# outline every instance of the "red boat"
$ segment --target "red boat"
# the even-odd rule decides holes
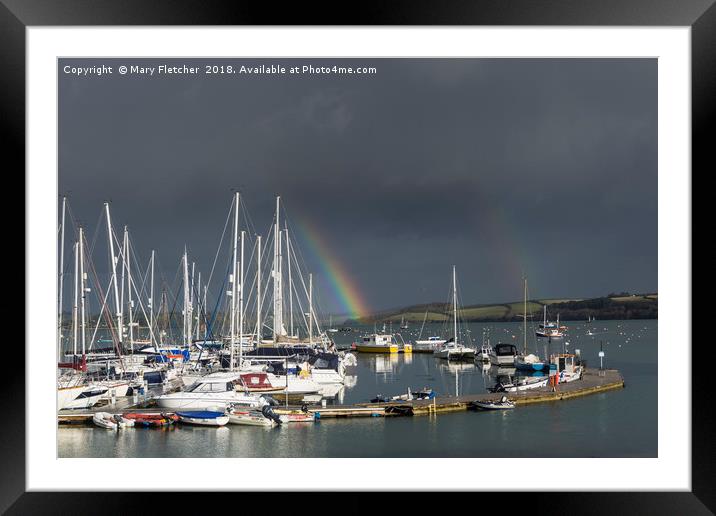
[[[244,388],[250,392],[268,392],[281,390],[272,386],[267,374],[263,372],[253,372],[251,373],[245,373],[240,375],[241,383]]]
[[[134,421],[135,426],[158,427],[168,426],[179,420],[179,416],[175,414],[163,413],[129,413],[127,414],[123,414],[123,418]]]

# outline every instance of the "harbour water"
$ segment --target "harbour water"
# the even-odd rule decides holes
[[[626,388],[565,401],[522,406],[510,411],[464,412],[417,417],[328,419],[312,424],[290,424],[275,428],[248,427],[231,425],[222,428],[177,426],[162,430],[137,428],[114,432],[91,427],[58,427],[58,457],[65,457],[656,457],[658,452],[657,429],[657,362],[658,320],[630,320],[626,321],[565,322],[569,329],[565,338],[547,342],[533,337],[531,323],[528,329],[528,350],[541,354],[579,351],[589,368],[598,368],[600,344],[605,353],[604,367],[619,369],[625,380]],[[484,370],[480,363],[448,363],[429,354],[411,355],[358,354],[357,373],[350,377],[333,402],[348,404],[368,401],[378,394],[393,395],[406,393],[407,388],[431,387],[440,395],[482,393],[496,382],[496,367]],[[522,325],[518,323],[473,323],[467,325],[476,347],[480,347],[483,331],[489,329],[491,343],[506,342],[522,347]],[[352,333],[331,333],[338,347],[346,347],[366,332],[372,332],[373,326],[356,328]],[[423,330],[423,337],[440,333],[441,326],[427,324]],[[399,330],[406,341],[414,340],[419,329]]]

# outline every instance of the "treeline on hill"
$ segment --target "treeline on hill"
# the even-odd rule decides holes
[[[586,320],[591,317],[602,320],[645,319],[658,319],[658,294],[635,295],[624,292],[605,297],[582,300],[567,300],[563,301],[535,300],[529,301],[528,316],[534,320],[541,319],[543,306],[547,304],[548,318],[553,321],[559,313],[560,320]],[[377,313],[357,321],[346,321],[346,323],[378,323],[399,321],[403,318],[410,322],[422,322],[424,312],[430,314],[425,321],[432,322],[453,318],[449,303],[430,303]],[[508,322],[522,319],[522,303],[517,302],[508,304],[467,306],[460,310],[462,320],[470,322]]]

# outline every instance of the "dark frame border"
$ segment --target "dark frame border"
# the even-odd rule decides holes
[[[273,4],[244,1],[158,0],[149,3],[144,0],[0,0],[0,126],[5,162],[10,158],[13,165],[3,168],[19,172],[25,170],[25,32],[27,26],[151,25],[465,25],[690,26],[692,31],[692,172],[700,169],[702,177],[715,169],[708,129],[713,129],[716,109],[716,5],[712,0],[544,0],[538,2],[527,0],[405,0],[341,3],[341,11],[335,9],[336,3],[320,1],[309,3],[289,3],[278,10]],[[708,410],[709,387],[705,374],[692,377],[692,492],[593,493],[514,493],[509,495],[510,505],[551,508],[557,512],[588,514],[638,512],[648,514],[711,514],[716,510],[714,425]],[[93,513],[122,514],[146,504],[147,509],[157,504],[157,497],[148,493],[25,493],[25,434],[16,426],[5,425],[0,428],[0,510],[13,514],[65,512],[75,514]],[[6,372],[6,383],[0,394],[0,398],[15,420],[25,420],[25,385],[24,368]],[[243,511],[268,509],[267,502],[277,508],[276,493],[268,494],[258,503],[241,499]],[[360,506],[360,492],[341,496],[340,506],[354,513]],[[175,507],[195,496],[190,493],[176,494],[160,502]],[[395,502],[381,495],[371,499],[370,505]],[[31,323],[26,312],[25,325]]]

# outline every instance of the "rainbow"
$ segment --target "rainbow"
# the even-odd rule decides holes
[[[302,221],[296,221],[296,226],[312,253],[317,259],[328,281],[333,294],[343,310],[353,318],[359,318],[369,315],[371,312],[355,281],[335,254],[318,229],[312,224],[303,219]]]

